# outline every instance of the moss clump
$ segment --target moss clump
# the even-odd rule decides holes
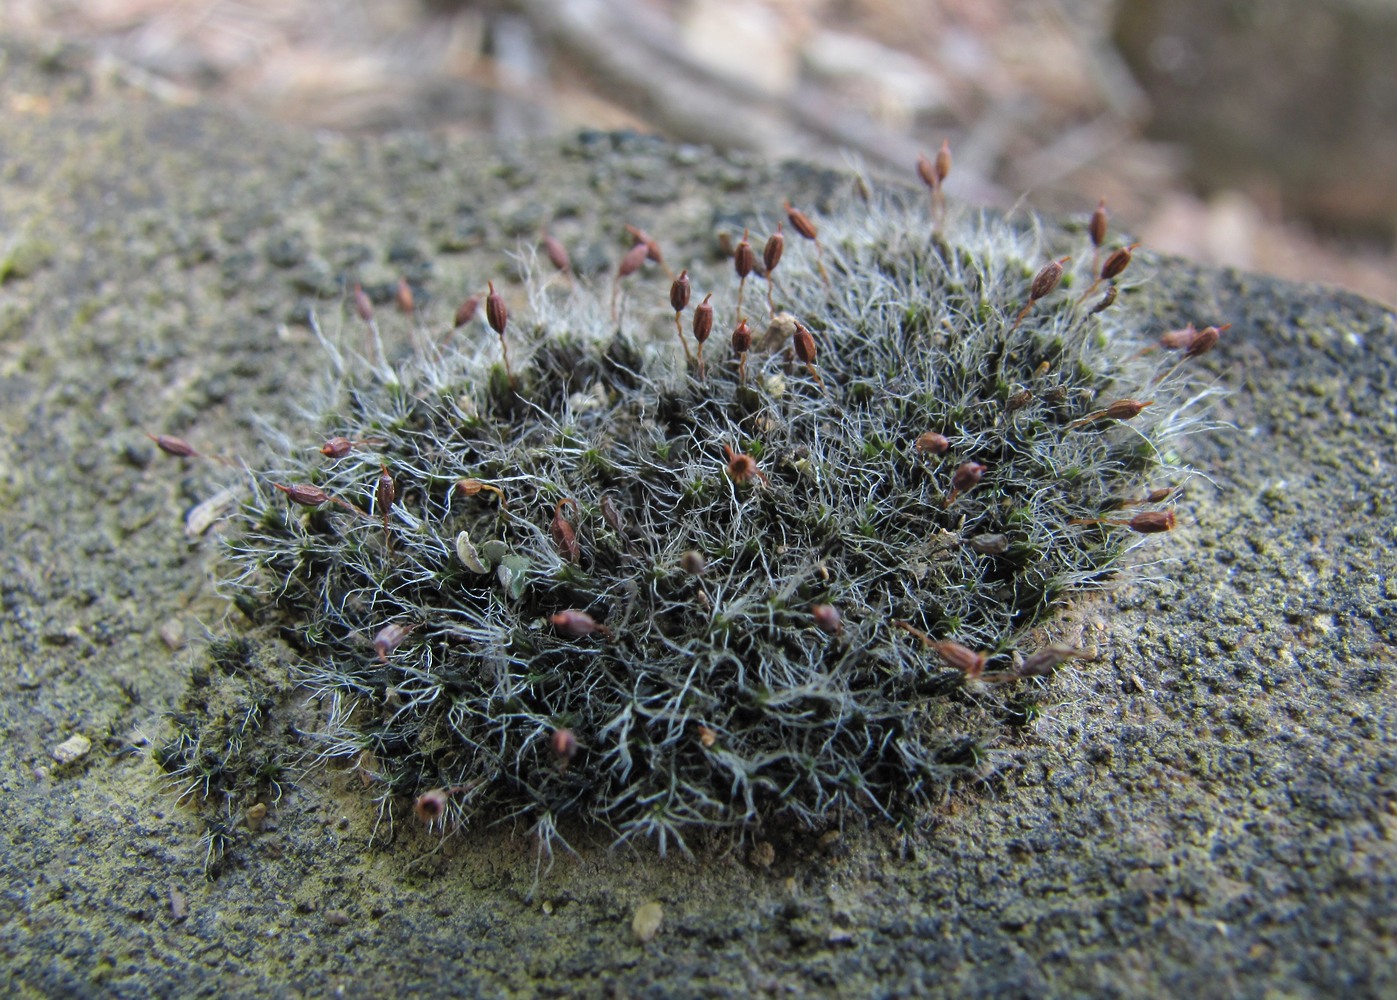
[[[275,708],[288,694],[288,679],[276,658],[244,637],[215,639],[205,651],[204,661],[191,671],[189,683],[176,712],[170,716],[171,732],[153,748],[154,761],[176,786],[180,799],[204,804],[205,871],[215,876],[227,849],[237,838],[244,819],[240,811],[259,802],[266,804],[279,800],[294,753],[284,733],[268,725]]]
[[[800,240],[774,270],[770,311],[757,274],[744,287],[752,348],[740,358],[728,346],[739,295],[729,267],[695,275],[695,300],[712,290],[717,319],[700,374],[677,343],[663,278],[628,276],[618,321],[612,292],[559,279],[531,283],[529,312],[504,329],[512,371],[501,366],[500,340],[480,326],[436,345],[416,329],[373,328],[364,358],[326,337],[340,376],[315,424],[275,440],[230,541],[239,604],[273,616],[304,656],[305,681],[329,706],[318,755],[352,761],[378,781],[384,808],[420,797],[418,815],[450,829],[476,816],[526,818],[548,844],[566,815],[669,845],[693,830],[787,820],[811,828],[871,814],[899,818],[981,765],[998,734],[1028,712],[1020,681],[1021,643],[1070,595],[1105,582],[1138,536],[1124,524],[1134,512],[1163,512],[1169,500],[1140,504],[1148,489],[1179,484],[1181,471],[1165,462],[1205,393],[1171,357],[1147,352],[1120,304],[1097,312],[1076,297],[1092,275],[1070,272],[1018,320],[1049,249],[1091,258],[1090,248],[1050,246],[991,217],[953,214],[937,226],[920,201],[852,203],[821,222],[822,260]],[[1127,420],[1093,415],[1123,398],[1153,403]]]

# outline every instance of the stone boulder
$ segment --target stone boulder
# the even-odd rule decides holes
[[[516,150],[408,135],[358,140],[303,134],[204,108],[164,108],[66,53],[38,55],[11,47],[0,55],[0,421],[0,683],[3,693],[0,979],[9,995],[140,996],[475,994],[685,995],[776,994],[1039,996],[1392,995],[1397,989],[1397,702],[1393,696],[1397,576],[1397,319],[1353,295],[1139,256],[1155,274],[1143,308],[1158,331],[1188,319],[1234,324],[1209,363],[1232,392],[1221,411],[1232,428],[1194,439],[1191,459],[1217,486],[1189,490],[1179,528],[1140,583],[1073,610],[1104,654],[1052,679],[1053,708],[1003,748],[1008,765],[989,783],[959,789],[914,832],[848,827],[841,836],[776,836],[752,852],[707,843],[694,856],[608,849],[587,833],[537,881],[530,842],[508,824],[471,831],[444,844],[401,824],[387,831],[355,774],[281,771],[265,809],[218,818],[230,848],[214,880],[205,878],[205,815],[165,779],[151,753],[179,713],[217,713],[213,669],[201,637],[241,628],[208,580],[214,545],[185,533],[185,515],[213,490],[205,465],[166,462],[145,434],[172,430],[227,454],[250,446],[264,420],[290,420],[322,357],[301,319],[309,303],[339,303],[338,274],[356,266],[372,290],[413,274],[422,302],[510,276],[509,251],[548,223],[580,259],[610,259],[623,221],[698,241],[720,221],[792,201],[817,205],[831,178],[798,165],[768,165],[631,136],[587,135]],[[281,691],[276,725],[296,725],[300,695]]]

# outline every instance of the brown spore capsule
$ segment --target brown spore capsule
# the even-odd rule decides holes
[[[291,485],[271,484],[277,489],[287,495],[291,501],[303,506],[316,507],[332,501],[333,497],[324,490],[311,484],[295,484]]]
[[[974,651],[959,643],[949,640],[934,641],[933,646],[944,661],[951,667],[961,671],[969,681],[978,679],[983,672],[989,655],[982,651]]]
[[[1056,261],[1052,261],[1042,267],[1031,282],[1027,301],[1018,314],[1011,329],[1016,330],[1037,302],[1052,292],[1060,281],[1064,272],[1063,265],[1072,258],[1066,256]]]
[[[1104,242],[1107,233],[1108,223],[1108,214],[1104,198],[1101,198],[1088,223],[1088,232],[1094,247],[1100,248]]]
[[[1138,248],[1139,243],[1134,243],[1124,247],[1118,248],[1107,257],[1100,272],[1101,280],[1112,280],[1124,272],[1131,262],[1134,249]]]
[[[648,257],[648,248],[644,243],[636,245],[629,249],[623,257],[618,267],[617,278],[624,278],[638,271]]]
[[[830,604],[816,604],[811,609],[812,619],[817,628],[828,634],[836,635],[843,632],[842,617],[837,607]]]
[[[831,281],[822,261],[822,248],[818,238],[818,230],[814,223],[806,214],[791,206],[790,201],[784,201],[784,207],[788,219],[794,228],[801,236],[815,244],[817,268],[826,287],[830,287]]]
[[[505,336],[505,331],[508,318],[508,311],[504,299],[493,287],[493,283],[489,281],[486,302],[486,315],[489,326],[497,333],[500,343],[505,371],[511,385],[514,383]]]
[[[955,471],[952,478],[952,488],[957,492],[963,492],[973,488],[980,482],[986,469],[984,465],[977,462],[971,461],[961,464]]]
[[[676,334],[688,360],[692,363],[694,359],[684,336],[680,317],[683,310],[688,305],[691,295],[691,285],[686,268],[673,280],[670,290],[670,303],[674,311],[674,319]],[[696,331],[700,321],[697,309],[694,319]],[[700,369],[702,369],[702,362],[700,353]],[[707,305],[708,300],[706,297],[703,305]],[[700,352],[703,343],[700,339]],[[711,307],[709,307],[710,317],[711,324]]]
[[[354,447],[354,441],[341,436],[330,437],[321,447],[320,451],[322,455],[332,458],[341,458],[350,453]]]
[[[460,304],[455,313],[453,320],[454,328],[459,328],[470,322],[476,314],[480,303],[480,294],[473,294]]]
[[[706,562],[702,553],[697,550],[687,550],[680,556],[680,565],[684,572],[695,577],[702,576],[706,568]]]
[[[615,504],[613,497],[610,493],[604,493],[599,499],[599,507],[605,522],[616,534],[624,536],[626,528],[625,523]]]
[[[287,495],[291,501],[300,505],[313,508],[321,506],[326,503],[334,503],[360,516],[368,516],[364,511],[347,501],[311,484],[298,484],[288,485],[272,483],[273,487]]]
[[[550,620],[559,633],[571,638],[583,638],[595,633],[605,634],[605,629],[590,614],[576,609],[567,609],[551,615]]]
[[[937,181],[934,163],[925,153],[919,153],[916,165],[916,172],[927,188],[934,191],[937,186]]]
[[[778,230],[767,239],[763,251],[763,264],[768,277],[769,278],[778,265],[784,252],[784,238],[780,224],[778,222]]]
[[[753,340],[751,331],[745,319],[742,319],[733,330],[731,336],[732,349],[739,359],[739,381],[745,383],[745,376],[747,353],[751,348]]]
[[[947,437],[937,432],[927,431],[918,436],[913,445],[919,453],[939,455],[949,450],[951,443]]]
[[[1132,517],[1125,525],[1133,531],[1143,534],[1162,533],[1172,531],[1176,525],[1176,516],[1172,509],[1158,511],[1146,511]]]
[[[741,356],[749,351],[752,345],[752,334],[748,323],[744,320],[739,322],[732,332],[731,341],[733,352]]]
[[[705,378],[705,372],[703,356],[703,348],[711,333],[714,321],[714,311],[711,301],[711,292],[694,310],[692,325],[694,338],[699,347],[697,357],[700,379]],[[676,312],[676,326],[678,326],[678,316]]]
[[[456,491],[467,497],[474,497],[483,491],[493,493],[498,499],[502,509],[507,506],[503,490],[498,486],[473,478],[467,478],[458,481],[455,486]]]
[[[388,656],[396,650],[412,631],[413,626],[392,623],[381,628],[373,640],[373,647],[380,661],[386,663]]]
[[[570,256],[567,250],[561,242],[550,234],[544,233],[543,244],[547,258],[556,270],[566,275],[571,272]]]
[[[550,741],[551,750],[563,766],[569,764],[577,753],[578,746],[575,734],[570,729],[560,728],[553,731]]]
[[[1185,328],[1168,331],[1160,336],[1160,345],[1168,350],[1185,349],[1191,347],[1199,332],[1191,322]]]
[[[788,219],[796,231],[807,240],[816,241],[818,237],[818,231],[816,225],[805,213],[791,205],[789,201],[785,201],[784,208]]]
[[[811,365],[815,363],[817,355],[816,347],[813,336],[805,326],[797,322],[796,328],[793,338],[793,349],[798,360],[807,365]]]
[[[564,507],[571,505],[575,512],[578,508],[576,501],[570,498],[565,498],[557,503],[550,529],[554,540],[561,554],[569,561],[575,563],[579,561],[581,550],[573,526],[563,514]]]
[[[448,806],[449,798],[448,790],[441,788],[434,788],[420,794],[414,802],[414,816],[425,825],[430,826],[445,815]]]
[[[670,292],[670,301],[672,309],[677,313],[682,311],[688,306],[691,295],[691,284],[686,268],[672,281]]]
[[[376,501],[385,518],[389,509],[396,499],[396,489],[394,480],[387,466],[382,464],[380,474],[377,480],[375,490]]]
[[[736,272],[740,279],[744,279],[755,269],[756,263],[755,253],[749,241],[749,233],[745,231],[743,237],[734,250],[734,265]]]
[[[502,338],[505,332],[508,318],[508,310],[504,299],[493,287],[493,282],[489,282],[486,303],[486,315],[487,321],[492,330]]]
[[[695,309],[692,323],[694,339],[701,347],[711,335],[714,319],[714,309],[710,302],[711,292]]]
[[[373,318],[374,312],[372,302],[360,283],[355,283],[353,290],[353,299],[356,312],[363,322],[370,322]]]
[[[181,438],[169,435],[146,435],[153,441],[162,452],[175,457],[200,457],[197,451],[188,442]]]
[[[816,355],[816,345],[812,334],[804,325],[796,321],[793,337],[793,349],[798,360],[805,365],[808,372],[824,390],[824,382],[815,365]]]
[[[1153,405],[1153,401],[1141,401],[1130,399],[1122,399],[1112,403],[1101,411],[1104,417],[1117,420],[1129,420],[1137,416],[1146,408]]]
[[[1108,287],[1106,292],[1101,299],[1088,313],[1088,315],[1095,315],[1105,310],[1115,303],[1118,295],[1118,288],[1113,284]]]
[[[1033,653],[1024,659],[1014,670],[1014,674],[1019,677],[1040,677],[1050,675],[1057,666],[1069,659],[1083,659],[1090,658],[1091,654],[1081,649],[1060,645],[1050,645]]]
[[[415,309],[415,296],[411,285],[405,277],[400,277],[396,288],[395,297],[396,304],[400,312],[407,314],[413,313]]]
[[[736,452],[730,446],[724,445],[724,451],[727,458],[726,470],[729,477],[735,483],[745,483],[754,478],[759,478],[764,484],[769,482],[753,457],[747,454]]]
[[[1068,425],[1069,429],[1078,427],[1104,419],[1129,420],[1137,416],[1146,408],[1153,405],[1153,401],[1139,401],[1130,399],[1116,400],[1106,407],[1089,414],[1075,421]]]
[[[1220,326],[1210,326],[1198,331],[1196,335],[1186,349],[1184,356],[1187,359],[1195,358],[1210,351],[1216,347],[1220,340],[1220,334],[1230,328],[1231,323]]]
[[[381,466],[381,472],[377,480],[375,488],[375,500],[382,521],[385,537],[391,543],[391,537],[389,537],[391,509],[396,497],[396,489],[394,480],[386,464]]]
[[[934,171],[937,185],[939,189],[950,173],[952,165],[952,155],[948,140],[944,139],[935,158]]]
[[[1029,295],[1030,302],[1037,302],[1052,292],[1057,286],[1060,281],[1064,271],[1063,265],[1072,258],[1068,256],[1051,262],[1043,266],[1035,276],[1030,286]]]
[[[664,269],[665,264],[661,247],[657,241],[646,232],[632,225],[626,225],[625,229],[639,245],[643,245],[646,251],[645,257]]]

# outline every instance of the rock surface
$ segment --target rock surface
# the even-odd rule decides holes
[[[1299,0],[1157,0],[1151,3],[1117,3],[1114,39],[1153,105],[1152,134],[1187,146],[1193,177],[1206,191],[1239,188],[1282,200],[1288,215],[1307,217],[1327,227],[1391,239],[1397,229],[1397,191],[1391,181],[1391,166],[1397,158],[1397,78],[1390,67],[1397,40],[1397,7],[1368,0],[1338,0],[1320,4]]]
[[[258,419],[291,419],[318,352],[297,316],[313,301],[338,315],[338,274],[351,263],[387,296],[402,272],[442,300],[511,273],[503,250],[534,239],[542,222],[584,254],[615,254],[623,221],[698,241],[719,219],[770,211],[784,198],[816,205],[827,177],[624,137],[584,136],[551,147],[500,151],[406,135],[360,142],[298,134],[200,109],[165,109],[92,74],[78,58],[4,50],[0,78],[9,108],[0,123],[0,468],[0,678],[4,727],[0,979],[8,993],[81,996],[378,995],[399,992],[763,995],[767,993],[1162,996],[1391,995],[1397,988],[1397,711],[1393,696],[1397,543],[1397,317],[1355,297],[1157,259],[1147,304],[1160,331],[1188,319],[1235,324],[1210,362],[1233,391],[1223,414],[1237,429],[1195,439],[1190,457],[1219,487],[1191,490],[1169,553],[1144,582],[1077,611],[1105,654],[1052,680],[1059,704],[1004,751],[1006,767],[991,785],[959,791],[909,839],[884,830],[784,839],[769,868],[715,845],[695,858],[606,851],[584,833],[537,886],[530,844],[509,826],[476,831],[443,847],[408,825],[370,843],[377,816],[356,778],[319,772],[286,783],[255,830],[229,816],[230,851],[217,879],[205,881],[201,821],[165,784],[146,746],[199,688],[199,632],[237,626],[208,582],[212,542],[185,535],[184,514],[217,491],[210,472],[160,456],[145,433],[178,433],[210,451],[236,453],[256,440]],[[637,906],[663,906],[664,932],[643,946],[630,929]],[[94,740],[85,758],[53,770],[50,749],[76,731]],[[176,622],[189,647],[161,639]]]

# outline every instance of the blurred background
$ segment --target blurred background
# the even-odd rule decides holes
[[[949,139],[956,159],[947,192],[966,200],[1006,206],[1022,199],[1043,212],[1087,214],[1104,196],[1115,228],[1158,250],[1219,264],[1342,286],[1397,305],[1397,0],[0,0],[0,33],[58,50],[75,45],[96,55],[100,80],[170,103],[214,102],[302,126],[365,133],[408,127],[512,141],[579,128],[634,128],[686,142],[864,168],[911,182],[916,156]]]

